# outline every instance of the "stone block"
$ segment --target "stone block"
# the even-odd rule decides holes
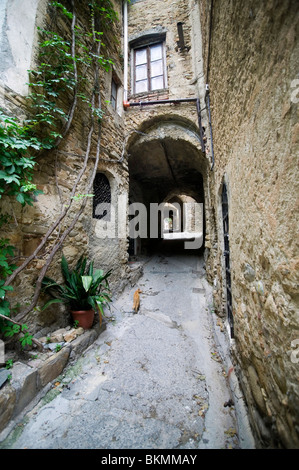
[[[68,361],[70,355],[71,349],[70,345],[63,348],[63,349],[49,357],[44,363],[38,370],[39,378],[42,387],[43,387],[53,380],[62,372]]]
[[[53,332],[55,333],[51,334],[50,338],[50,342],[53,343],[60,343],[64,341],[63,336],[64,335],[60,332]]]
[[[251,266],[250,264],[246,263],[245,262],[244,268],[244,272],[243,270],[244,276],[244,278],[249,282],[250,282],[254,281],[255,277],[255,271]]]
[[[78,327],[80,328],[73,329],[64,334],[63,339],[64,337],[64,341],[69,342],[71,342],[76,339],[76,338],[84,333],[84,329],[82,327]]]
[[[12,372],[11,386],[15,390],[16,394],[16,402],[14,410],[13,415],[16,416],[29,404],[36,395],[38,391],[37,370],[23,363],[18,362],[13,365]]]
[[[24,225],[23,228],[23,232],[27,234],[41,235],[45,235],[47,232],[48,228],[47,226],[37,225],[29,224],[31,225]]]
[[[98,322],[92,329],[88,330],[85,331],[85,333],[76,338],[71,344],[72,346],[72,356],[78,356],[82,354],[84,350],[85,350],[96,340],[100,333],[106,329],[106,323],[103,319],[101,327]]]
[[[82,354],[84,350],[88,348],[96,338],[95,333],[93,330],[87,330],[84,334],[78,337],[73,341],[72,342],[72,352],[77,356]]]
[[[11,419],[12,418],[15,406],[16,398],[16,393],[15,389],[12,388],[11,385],[5,385],[0,391],[0,434],[7,425]]]
[[[4,369],[0,369],[0,389],[4,383],[7,381],[10,374],[9,370],[2,368]]]

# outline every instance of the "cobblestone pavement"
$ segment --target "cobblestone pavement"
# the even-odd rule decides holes
[[[232,397],[227,378],[227,372],[213,334],[211,288],[206,280],[202,259],[193,255],[160,255],[150,258],[144,265],[144,273],[135,287],[126,290],[114,304],[110,316],[107,320],[107,328],[77,362],[66,369],[43,399],[21,421],[2,444],[0,448],[29,449],[218,449],[248,447],[248,443],[239,434],[235,407],[231,405]],[[137,315],[132,312],[133,294],[138,286],[141,290],[141,306]]]

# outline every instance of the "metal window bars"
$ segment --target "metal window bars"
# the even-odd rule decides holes
[[[94,193],[93,202],[93,218],[102,219],[106,221],[110,221],[111,211],[111,190],[109,181],[105,174],[101,173],[97,173],[94,180],[93,189]]]

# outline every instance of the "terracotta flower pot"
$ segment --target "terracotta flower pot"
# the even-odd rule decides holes
[[[74,321],[78,321],[78,326],[79,326],[85,329],[89,329],[92,327],[94,319],[94,315],[95,313],[93,309],[86,311],[71,311],[72,315]]]

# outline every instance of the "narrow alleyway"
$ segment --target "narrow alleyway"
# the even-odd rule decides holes
[[[202,258],[186,254],[156,254],[144,264],[144,274],[137,285],[142,290],[140,311],[135,315],[132,310],[133,296],[136,287],[128,290],[114,304],[106,329],[90,349],[59,378],[59,382],[10,434],[0,447],[19,449],[216,449],[251,447],[252,443],[239,435],[240,426],[237,422],[235,407],[227,403],[233,398],[228,387],[227,372],[214,338],[211,317],[211,288],[206,281]]]

